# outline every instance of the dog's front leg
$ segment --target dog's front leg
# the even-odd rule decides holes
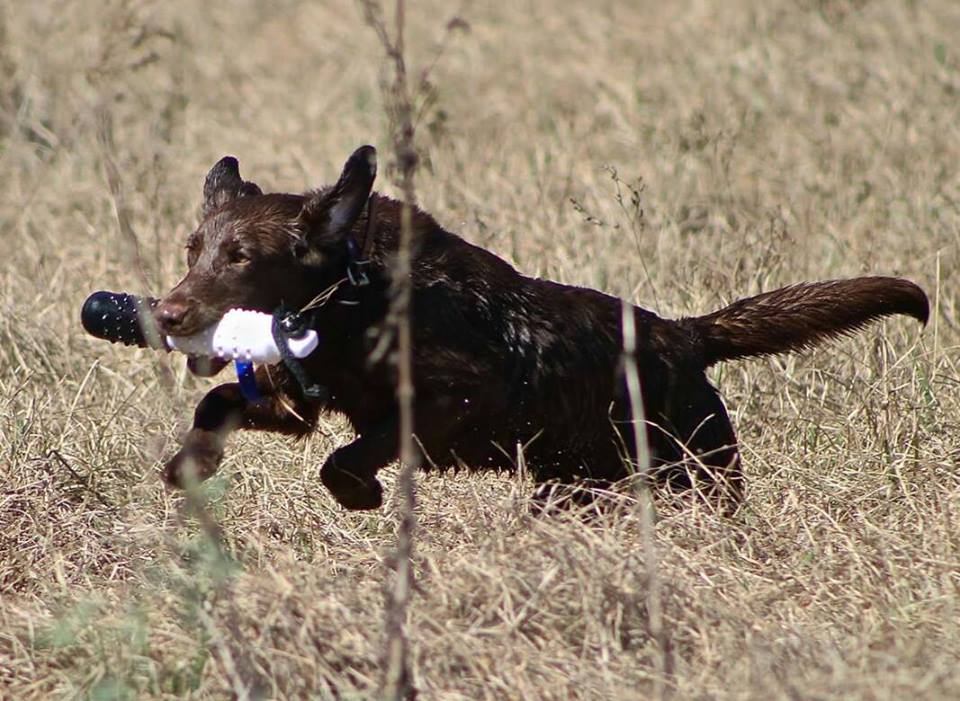
[[[362,434],[352,442],[336,450],[328,457],[321,470],[321,480],[338,502],[347,509],[356,510],[376,509],[382,505],[382,487],[375,474],[382,468],[398,457],[398,422],[396,417],[392,417],[377,425],[374,430]]]
[[[356,510],[377,509],[382,503],[383,488],[375,476],[379,470],[399,457],[399,417],[394,413],[361,434],[353,442],[334,451],[326,461],[321,470],[321,479],[337,501],[347,509]],[[424,450],[432,457],[442,460],[450,454],[449,441],[469,420],[471,413],[463,410],[463,405],[452,406],[448,399],[418,399],[414,410],[416,431],[415,443],[422,460]]]
[[[320,408],[318,404],[305,400],[298,392],[290,391],[265,369],[260,367],[257,372],[257,382],[263,398],[257,403],[250,402],[243,397],[238,383],[223,384],[207,393],[196,408],[192,428],[186,435],[180,449],[165,465],[163,476],[168,484],[182,488],[191,482],[204,480],[214,473],[222,460],[226,439],[233,430],[239,429],[272,431],[292,435],[305,435],[313,430]]]

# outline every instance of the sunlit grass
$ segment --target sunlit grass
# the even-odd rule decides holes
[[[735,520],[660,501],[656,529],[666,629],[675,665],[668,683],[680,698],[947,698],[960,696],[960,477],[960,212],[959,5],[951,1],[568,3],[532,1],[467,5],[466,22],[434,69],[419,126],[418,198],[444,226],[510,259],[525,272],[604,289],[671,317],[706,312],[733,298],[801,280],[870,274],[904,274],[924,286],[936,307],[927,329],[897,318],[803,356],[726,364],[714,371],[741,437],[748,483],[745,509]],[[217,480],[204,491],[221,543],[156,476],[210,382],[187,377],[180,358],[114,347],[82,334],[79,305],[96,288],[163,293],[184,271],[183,242],[195,221],[203,175],[220,156],[231,153],[265,190],[299,191],[333,181],[346,155],[365,142],[389,151],[378,82],[380,47],[350,2],[138,3],[9,3],[0,9],[0,537],[0,698],[220,698],[255,685],[270,698],[365,698],[379,680],[385,555],[394,545],[393,468],[385,477],[389,505],[372,514],[345,513],[318,481],[323,458],[350,435],[341,417],[325,416],[315,437],[300,443],[265,435],[236,435]],[[645,574],[639,525],[629,508],[596,519],[528,517],[529,484],[515,476],[459,472],[419,476],[416,593],[408,622],[418,685],[425,699],[632,698],[651,692],[657,652],[645,628]],[[434,1],[410,4],[408,44],[419,71],[455,9]],[[143,270],[119,224],[103,167],[107,153],[116,163]],[[395,196],[395,167],[386,159],[379,186]]]

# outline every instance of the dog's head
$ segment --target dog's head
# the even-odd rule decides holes
[[[229,309],[240,308],[272,313],[281,303],[299,309],[323,288],[344,276],[347,262],[347,238],[364,209],[376,175],[376,151],[371,145],[358,148],[346,162],[337,184],[305,195],[263,194],[257,184],[241,179],[237,159],[226,156],[216,163],[206,176],[201,223],[186,241],[188,273],[157,305],[154,315],[161,330],[167,335],[184,336],[198,332],[217,322]]]

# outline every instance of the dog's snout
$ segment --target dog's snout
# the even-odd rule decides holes
[[[161,330],[169,334],[174,335],[182,325],[188,311],[188,306],[184,303],[172,301],[164,301],[158,307],[155,313],[155,317]]]

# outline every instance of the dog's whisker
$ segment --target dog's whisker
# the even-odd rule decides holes
[[[331,285],[322,292],[316,296],[304,306],[300,310],[301,313],[322,307],[329,301],[343,283],[348,282],[348,278],[344,277]]]

